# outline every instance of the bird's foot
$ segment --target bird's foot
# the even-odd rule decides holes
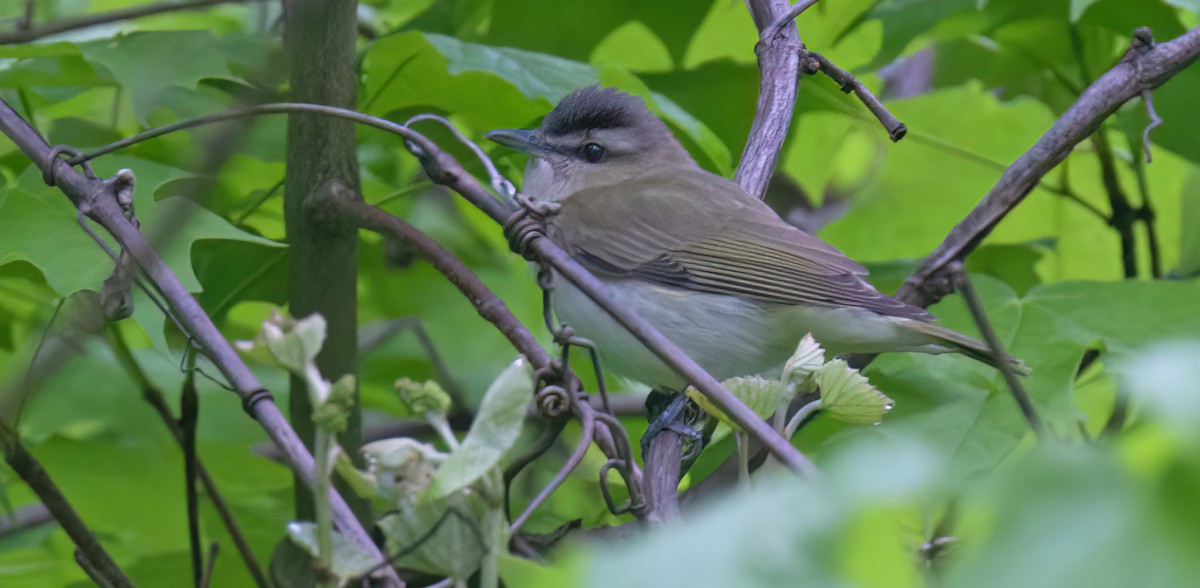
[[[642,453],[645,458],[653,439],[663,431],[671,431],[680,435],[683,441],[682,450],[682,462],[688,465],[698,456],[705,443],[705,432],[708,415],[684,394],[654,390],[647,397],[646,402],[647,412],[650,423],[641,440]]]

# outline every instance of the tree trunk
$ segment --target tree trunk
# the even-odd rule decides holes
[[[316,363],[325,378],[334,382],[344,374],[356,372],[357,270],[357,232],[354,227],[337,219],[337,215],[323,213],[320,195],[337,184],[355,191],[359,189],[355,127],[350,121],[299,112],[288,116],[285,194],[285,216],[287,236],[290,246],[289,281],[290,314],[298,318],[319,312],[326,319],[329,333]],[[355,73],[356,1],[293,0],[287,5],[285,47],[289,68],[292,101],[355,108],[357,83]],[[294,428],[311,449],[314,435],[311,404],[302,378],[291,378],[291,417]],[[356,457],[361,435],[361,413],[356,405],[348,428],[338,439],[348,454]],[[296,481],[297,517],[312,520],[312,497],[303,484]],[[366,513],[367,504],[344,493],[361,520]]]

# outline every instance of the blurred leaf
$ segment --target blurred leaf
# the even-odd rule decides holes
[[[130,95],[139,120],[145,125],[147,115],[158,103],[160,93],[169,86],[194,87],[201,79],[231,76],[224,55],[216,48],[210,33],[206,31],[171,31],[167,32],[139,32],[81,45],[80,49],[89,61],[104,66]],[[178,59],[185,54],[187,59]]]
[[[339,532],[333,530],[333,550],[329,570],[341,583],[364,576],[375,567],[374,557],[364,549],[352,542]],[[317,557],[319,549],[315,524],[310,522],[292,522],[287,527],[287,533],[292,542],[303,549],[309,556]]]
[[[459,447],[453,451],[439,468],[432,485],[431,492],[434,496],[444,498],[473,483],[491,470],[516,441],[520,434],[527,409],[532,400],[533,385],[531,369],[525,359],[519,358],[501,373],[491,385],[485,395],[469,431]]]

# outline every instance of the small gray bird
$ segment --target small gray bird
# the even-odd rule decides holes
[[[835,248],[783,221],[772,209],[728,179],[702,170],[666,127],[637,97],[592,85],[564,97],[536,130],[497,130],[487,134],[491,140],[530,154],[522,191],[534,199],[558,203],[558,211],[547,219],[547,236],[606,284],[620,302],[656,327],[717,379],[768,372],[781,366],[808,332],[832,354],[907,351],[930,353],[957,352],[995,366],[996,358],[986,344],[935,324],[930,313],[884,295],[863,279],[868,271]],[[560,279],[552,299],[556,314],[581,335],[595,341],[608,369],[651,386],[680,390],[686,382],[580,291]]]

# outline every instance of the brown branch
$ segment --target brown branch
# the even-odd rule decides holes
[[[816,61],[820,72],[828,76],[838,83],[843,93],[853,93],[867,108],[887,130],[892,141],[896,142],[902,139],[907,133],[907,129],[865,85],[849,72],[839,67],[823,55],[813,52],[806,52],[808,57]],[[805,66],[806,73],[811,73],[809,66]]]
[[[0,445],[5,455],[5,460],[38,497],[68,535],[95,572],[116,588],[132,588],[133,584],[107,553],[38,461],[26,450],[15,432],[6,421],[0,418]]]
[[[302,476],[306,484],[312,485],[314,472],[312,457],[264,388],[168,266],[150,246],[142,234],[125,216],[120,206],[102,180],[78,174],[63,160],[51,157],[53,152],[43,139],[5,102],[0,99],[0,130],[56,184],[74,205],[106,229],[162,292],[174,315],[189,332],[200,350],[213,361],[232,385],[249,411],[286,455],[293,470]],[[381,562],[384,557],[337,492],[331,494],[335,523],[348,538]],[[403,585],[398,576],[391,574],[392,585]]]
[[[753,123],[735,175],[735,181],[749,194],[762,198],[775,171],[776,162],[790,126],[797,94],[800,69],[800,55],[804,47],[794,26],[783,26],[791,21],[785,18],[792,8],[786,0],[747,0],[747,5],[757,28],[762,36],[755,48],[760,67],[760,89]]]
[[[664,523],[679,519],[679,488],[684,439],[680,433],[672,430],[661,430],[652,438],[645,455],[645,489],[649,522]]]
[[[964,259],[1011,210],[1016,207],[1042,178],[1069,155],[1075,146],[1097,130],[1102,122],[1125,102],[1161,85],[1200,57],[1200,28],[1195,28],[1174,40],[1151,47],[1137,37],[1122,61],[1089,86],[1076,101],[1033,146],[1006,170],[997,183],[968,216],[958,224],[901,287],[896,297],[912,304],[926,307],[953,290],[952,280],[947,270],[952,261]]]
[[[17,31],[0,35],[0,45],[27,43],[51,35],[121,21],[145,17],[175,11],[201,9],[223,4],[244,2],[248,0],[193,0],[185,2],[168,2],[129,7],[102,13],[87,15],[55,21],[36,27],[27,22],[25,28],[19,27]]]
[[[1118,233],[1120,239],[1122,267],[1125,278],[1135,278],[1138,274],[1135,233],[1134,227],[1137,221],[1137,215],[1121,185],[1114,155],[1107,139],[1103,133],[1097,133],[1092,138],[1101,167],[1101,176],[1110,207],[1109,223]]]

